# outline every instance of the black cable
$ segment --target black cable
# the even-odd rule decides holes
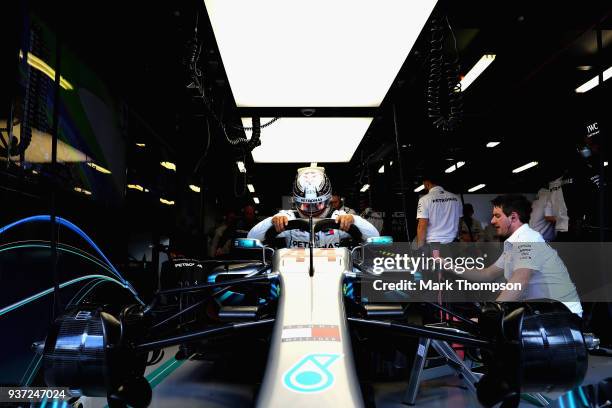
[[[407,201],[406,203],[406,192],[403,173],[403,166],[402,162],[400,146],[399,141],[399,134],[397,116],[396,104],[393,104],[393,120],[394,124],[395,144],[397,155],[397,167],[399,175],[400,188],[401,194],[401,200],[403,215],[404,224],[404,228],[406,236],[406,241],[410,243],[410,236],[408,226]]]
[[[194,166],[193,174],[198,174],[200,167],[207,156],[208,152],[210,148],[211,141],[210,126],[209,120],[210,119],[206,118],[206,128],[207,142],[204,151],[198,160],[195,167]]]
[[[443,27],[440,19],[435,17],[430,20],[430,31],[431,35],[429,60],[430,66],[427,84],[427,93],[428,115],[436,128],[445,131],[451,131],[455,130],[462,120],[463,108],[461,85],[459,81],[459,73],[460,69],[455,37],[447,17],[445,20],[454,40],[454,46],[455,58],[451,61],[446,61],[447,57],[444,55],[443,46],[445,36]],[[441,90],[444,82],[448,93],[447,107],[444,110],[440,98]]]
[[[211,100],[206,97],[204,90],[203,74],[201,69],[198,66],[203,44],[199,44],[198,35],[199,12],[196,19],[193,38],[187,42],[188,54],[187,60],[183,63],[188,66],[188,81],[187,88],[196,90],[197,93],[196,98],[201,99],[209,115],[222,130],[227,141],[234,146],[240,145],[245,146],[248,151],[251,151],[260,144],[259,139],[259,133],[261,129],[258,117],[257,121],[253,117],[253,127],[243,127],[230,124],[227,127],[214,111]],[[231,138],[227,131],[228,127],[242,131],[253,130],[253,136],[250,140],[245,137]],[[275,122],[279,118],[274,118],[262,127],[268,126]]]
[[[261,144],[259,138],[261,129],[271,125],[279,119],[279,117],[275,117],[264,125],[260,125],[259,118],[253,118],[253,127],[248,127],[231,124],[225,125],[215,112],[212,106],[212,101],[205,95],[202,76],[202,71],[198,67],[202,46],[198,40],[198,30],[199,12],[196,16],[196,20],[193,39],[188,42],[189,55],[187,61],[189,80],[187,86],[188,89],[194,89],[198,92],[196,98],[201,99],[210,117],[213,118],[217,125],[222,131],[229,144],[236,146],[244,146],[247,151],[251,151]],[[250,140],[245,137],[240,137],[232,138],[228,133],[228,128],[243,131],[252,131],[253,135]]]
[[[6,155],[8,161],[10,161],[10,157],[24,154],[31,142],[32,136],[31,128],[22,124],[20,130],[20,137],[18,143],[13,134],[12,128],[20,124],[19,118],[12,118],[13,125],[10,127],[0,129],[0,141],[2,142],[2,146],[0,146],[0,155]],[[5,141],[4,136],[1,132],[7,132],[7,138]],[[11,107],[10,117],[13,115],[12,106]],[[9,122],[7,119],[7,127]]]

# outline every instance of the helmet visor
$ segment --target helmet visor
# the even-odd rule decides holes
[[[319,203],[304,203],[298,204],[297,209],[302,214],[309,216],[318,217],[323,216],[328,208],[326,203],[321,202]]]

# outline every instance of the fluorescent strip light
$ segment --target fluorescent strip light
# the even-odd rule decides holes
[[[370,187],[370,185],[369,184],[365,184],[360,190],[360,192],[366,192]]]
[[[169,205],[173,205],[176,203],[172,200],[171,202],[171,200],[167,200],[163,198],[161,198],[159,199],[162,204]]]
[[[92,162],[87,162],[87,165],[95,170],[104,174],[111,174],[111,171],[107,169]]]
[[[423,188],[425,188],[423,184],[421,185],[413,190],[415,191],[413,192],[417,192],[417,193],[423,190],[425,189]]]
[[[172,171],[176,171],[176,164],[172,162],[167,161],[163,161],[159,163],[161,164],[160,165],[165,168]]]
[[[49,66],[46,62],[32,54],[33,53],[27,52],[27,63],[32,67],[42,72],[46,75],[52,80],[55,81],[55,70]],[[72,90],[74,89],[71,83],[67,81],[64,77],[60,75],[60,86],[66,90]],[[23,51],[20,50],[19,54],[19,58],[23,60]]]
[[[445,170],[445,173],[449,173],[453,172],[464,165],[466,163],[462,161],[458,161],[457,163],[451,166]]]
[[[89,191],[85,189],[78,187],[74,187],[74,191],[82,193],[86,195],[91,195],[93,194]]]
[[[260,199],[259,201],[258,197],[253,197],[253,201],[257,204],[260,204]]]
[[[468,188],[468,192],[474,192],[483,188],[487,185],[484,184],[479,184],[475,186],[469,189]]]
[[[500,142],[488,142],[486,145],[487,148],[493,148],[500,144]]]
[[[130,189],[136,190],[139,191],[144,192],[145,189],[140,185],[136,184],[129,184],[126,186]]]
[[[261,144],[252,151],[253,160],[257,163],[318,163],[349,162],[372,122],[373,117],[311,117],[307,118],[293,117],[284,117],[272,125],[261,130]],[[243,126],[251,126],[251,118],[242,118]],[[263,124],[272,118],[261,118]],[[286,149],[287,146],[299,146],[299,148]],[[245,137],[250,138],[251,136],[248,132]]]
[[[517,173],[521,172],[530,168],[538,165],[538,162],[534,161],[533,161],[524,165],[514,169],[515,170],[512,170],[513,173]]]
[[[254,1],[250,0],[204,0],[214,34],[237,107],[302,107],[306,106],[331,107],[379,107],[430,15],[437,0],[408,1],[404,0],[373,1],[333,0],[311,0],[303,7],[294,2],[283,0]]]
[[[201,189],[199,186],[192,184],[190,184],[189,187],[193,192],[200,193]]]
[[[248,190],[252,193],[256,192],[255,191],[253,184],[247,184],[247,186]]]
[[[246,173],[246,168],[243,162],[241,161],[237,161],[236,163],[238,168],[241,173]]]
[[[484,54],[480,59],[460,81],[461,85],[461,91],[465,91],[487,68],[495,59],[496,55],[494,54]]]
[[[384,165],[383,165],[379,168],[378,173],[384,173]]]
[[[144,143],[135,143],[137,147],[139,147],[143,148],[147,145]]]
[[[599,75],[598,75],[576,88],[575,91],[577,93],[584,93],[592,89],[598,85],[599,85]],[[611,77],[612,77],[612,67],[607,68],[603,73],[603,81],[605,81]]]

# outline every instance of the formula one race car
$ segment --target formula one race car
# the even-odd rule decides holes
[[[164,347],[180,345],[179,358],[190,356],[221,360],[227,365],[239,356],[263,367],[264,373],[257,395],[257,406],[357,407],[371,405],[372,397],[364,382],[384,371],[377,368],[395,349],[414,357],[404,366],[414,395],[430,342],[449,364],[465,371],[449,344],[459,344],[479,355],[482,365],[481,374],[463,372],[483,405],[490,407],[502,401],[506,406],[517,406],[522,392],[557,391],[569,390],[583,382],[587,366],[587,350],[596,340],[580,331],[580,321],[559,302],[519,304],[487,303],[463,307],[462,312],[431,302],[370,303],[360,295],[360,284],[373,278],[361,261],[359,252],[365,246],[380,245],[388,240],[374,239],[362,245],[359,230],[352,226],[349,233],[353,239],[348,248],[317,248],[273,249],[253,239],[237,239],[235,243],[236,260],[182,261],[180,267],[192,270],[192,278],[185,279],[172,288],[162,288],[148,304],[117,305],[91,291],[83,301],[56,319],[45,340],[36,345],[43,356],[43,376],[47,386],[68,387],[75,396],[104,396],[110,407],[146,407],[151,401],[151,388],[143,375],[146,365],[158,360]],[[286,228],[309,231],[310,235],[338,227],[334,220],[291,220]],[[266,235],[266,243],[271,244],[277,234],[272,226]],[[434,317],[441,314],[448,317],[442,322]]]

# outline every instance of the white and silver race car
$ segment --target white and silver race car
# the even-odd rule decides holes
[[[151,388],[143,375],[146,365],[159,360],[163,348],[179,345],[182,358],[195,355],[203,359],[217,359],[227,366],[238,359],[261,366],[263,372],[255,404],[261,407],[359,407],[373,404],[364,380],[377,374],[372,358],[381,360],[398,348],[410,357],[407,369],[415,383],[430,341],[438,343],[434,348],[452,364],[459,367],[462,362],[439,345],[460,344],[476,352],[482,359],[481,375],[471,377],[465,373],[483,405],[517,406],[522,392],[569,390],[582,383],[587,367],[587,349],[594,340],[581,332],[579,322],[561,303],[549,302],[522,304],[487,303],[473,306],[467,316],[431,302],[404,302],[373,304],[360,295],[360,287],[373,279],[360,254],[364,247],[379,245],[384,239],[362,244],[358,229],[352,227],[350,248],[287,248],[275,250],[253,239],[236,239],[236,259],[221,261],[181,261],[192,273],[171,288],[162,288],[148,304],[117,305],[92,293],[87,299],[57,318],[45,340],[36,345],[43,358],[43,378],[46,386],[68,387],[74,396],[104,396],[110,407],[145,407],[151,403]],[[286,229],[300,229],[314,234],[336,226],[333,220],[291,220]],[[441,323],[427,317],[432,310],[452,317]],[[273,243],[276,233],[271,227],[264,242]],[[478,317],[477,324],[468,317]]]

